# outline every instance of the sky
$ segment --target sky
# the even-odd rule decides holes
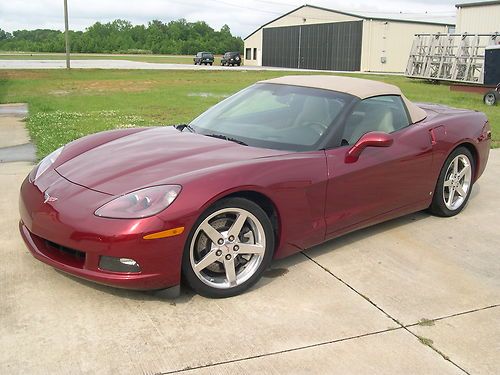
[[[97,21],[108,22],[118,18],[128,20],[135,24],[147,24],[149,20],[158,19],[164,22],[184,18],[188,21],[204,21],[217,30],[227,23],[234,35],[245,37],[263,24],[305,3],[332,9],[354,12],[358,11],[369,12],[375,17],[392,15],[396,17],[399,12],[435,20],[449,19],[454,16],[456,0],[385,0],[381,1],[363,0],[219,0],[68,0],[70,29],[83,30]],[[63,0],[0,0],[0,29],[11,32],[15,30],[26,29],[46,28],[64,30],[63,11]]]

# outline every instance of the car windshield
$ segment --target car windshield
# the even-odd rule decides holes
[[[343,93],[325,90],[287,85],[259,83],[241,91],[219,103],[202,114],[190,123],[191,127],[197,132],[206,135],[215,135],[242,142],[251,146],[296,151],[307,151],[316,149],[326,133],[331,127],[336,125],[336,119],[353,97]]]
[[[208,58],[212,57],[212,54],[208,53],[204,53],[203,56],[204,57]]]

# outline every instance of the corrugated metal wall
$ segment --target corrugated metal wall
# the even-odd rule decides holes
[[[268,28],[263,28],[262,65],[268,66],[328,70],[335,70],[356,71],[360,70],[363,21],[350,21],[322,24]]]
[[[482,5],[478,1],[475,6],[465,7],[458,7],[457,12],[457,16],[456,33],[462,33],[474,34],[477,33],[489,33],[500,32],[500,4]]]
[[[282,27],[267,29],[263,29],[262,66],[286,67],[297,67],[299,55],[299,27],[295,26],[290,26],[288,27]]]

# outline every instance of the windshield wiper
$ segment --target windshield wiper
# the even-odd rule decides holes
[[[244,146],[248,146],[249,145],[240,140],[230,137],[220,134],[205,134],[206,136],[216,138],[225,140],[233,142]]]
[[[197,132],[195,130],[191,125],[187,124],[178,124],[173,127],[181,132],[185,130],[183,129],[188,129],[190,132],[195,133]]]

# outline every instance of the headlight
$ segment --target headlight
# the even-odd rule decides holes
[[[32,171],[29,176],[29,180],[32,182],[34,181],[48,169],[56,160],[59,156],[63,150],[64,146],[63,146],[54,151],[39,162],[39,163]]]
[[[177,197],[181,190],[181,186],[177,185],[160,185],[146,188],[132,192],[114,199],[100,207],[95,211],[95,215],[101,217],[123,219],[145,218],[156,214],[168,207]]]

